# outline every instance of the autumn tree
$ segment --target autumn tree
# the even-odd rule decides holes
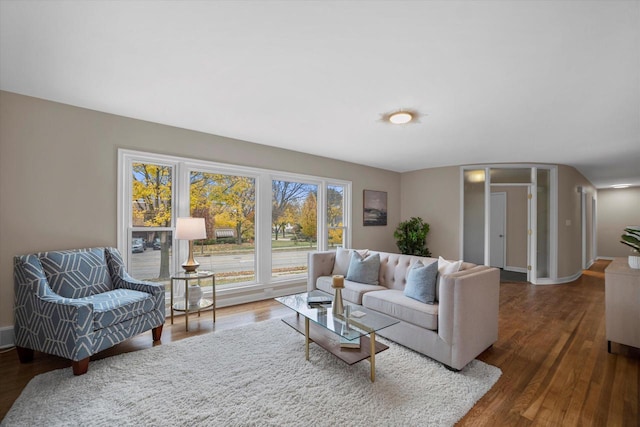
[[[310,192],[302,205],[299,222],[301,229],[301,233],[312,242],[317,239],[317,202],[315,194]]]
[[[312,191],[317,191],[316,186],[297,182],[293,182],[274,180],[272,182],[272,223],[275,235],[275,240],[278,240],[279,233],[284,230],[287,224],[291,224],[290,215],[292,211],[291,207],[296,207],[303,198]]]
[[[214,231],[216,226],[227,226],[235,230],[236,244],[241,244],[243,238],[253,238],[255,219],[255,183],[254,178],[201,172],[191,172],[191,210],[192,216],[204,217],[207,225],[207,235],[211,238],[215,238]]]
[[[166,166],[138,163],[134,163],[132,167],[133,179],[132,183],[133,215],[134,225],[150,227],[171,227],[172,175],[171,166]],[[159,279],[165,279],[169,277],[169,243],[166,232],[160,232],[161,249]]]

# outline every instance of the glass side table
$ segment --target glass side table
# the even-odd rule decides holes
[[[202,310],[212,307],[214,325],[216,320],[216,303],[215,274],[210,271],[197,271],[192,273],[188,273],[183,271],[175,274],[171,276],[171,286],[170,293],[171,299],[170,303],[171,309],[171,325],[174,321],[174,311],[185,313],[185,319],[186,331],[189,331],[189,314],[193,312],[197,312],[199,317]],[[189,282],[196,280],[199,287],[201,285],[201,281],[211,279],[212,295],[211,299],[205,298],[201,298],[198,304],[194,306],[189,304]],[[183,281],[185,288],[184,298],[182,298],[178,301],[174,302],[174,281]]]

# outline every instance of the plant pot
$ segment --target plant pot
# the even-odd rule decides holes
[[[640,269],[640,256],[635,256],[629,255],[628,258],[628,262],[629,266],[633,269]]]

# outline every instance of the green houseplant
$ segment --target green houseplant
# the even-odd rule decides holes
[[[426,237],[430,228],[429,224],[424,222],[421,217],[413,217],[408,220],[400,223],[394,232],[394,237],[399,250],[403,254],[407,254],[421,256],[432,256],[429,250],[426,246]]]
[[[629,255],[628,262],[630,267],[636,269],[640,269],[640,226],[629,226],[624,229],[625,233],[621,237],[620,242],[632,248],[635,255]]]

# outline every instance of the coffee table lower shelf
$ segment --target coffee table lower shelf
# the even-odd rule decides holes
[[[337,334],[310,321],[309,336],[310,340],[349,365],[352,365],[366,359],[370,359],[370,338],[366,336],[360,337],[360,349],[348,348],[344,348],[340,346]],[[292,327],[303,335],[305,334],[305,320],[304,316],[298,315],[295,315],[282,318],[282,321]],[[375,340],[375,355],[389,348],[388,346]]]

